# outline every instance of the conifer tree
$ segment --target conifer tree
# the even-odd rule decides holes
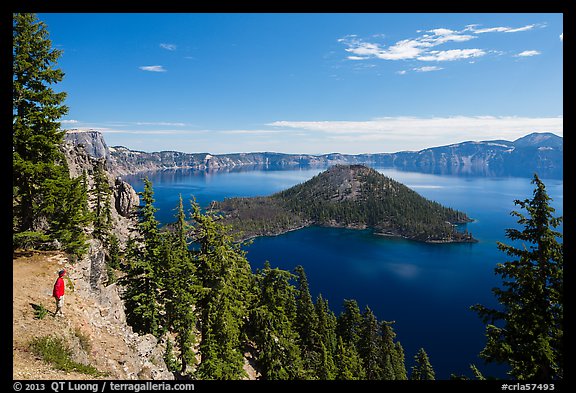
[[[392,380],[396,379],[395,361],[397,357],[396,348],[394,342],[395,333],[392,331],[391,323],[384,321],[380,322],[381,337],[380,346],[381,353],[381,357],[382,379],[388,380]]]
[[[309,290],[308,281],[303,267],[299,264],[295,269],[298,284],[296,294],[296,311],[295,328],[300,338],[299,346],[302,352],[302,358],[304,362],[304,367],[307,371],[308,377],[313,379],[317,378],[316,372],[318,371],[320,362],[322,362],[321,347],[321,338],[318,332],[318,317]]]
[[[362,317],[357,302],[353,299],[351,300],[345,299],[343,307],[344,309],[337,319],[337,333],[345,343],[351,343],[355,348],[358,344],[360,331],[360,326],[362,322]]]
[[[405,364],[405,359],[404,350],[400,342],[398,340],[395,344],[395,354],[392,358],[392,363],[395,375],[395,380],[407,380],[407,372]]]
[[[241,335],[251,301],[251,294],[250,290],[252,277],[250,266],[241,248],[241,244],[234,243],[228,228],[217,222],[213,216],[202,213],[198,204],[192,201],[193,241],[199,246],[194,255],[199,283],[202,289],[202,293],[197,304],[200,314],[199,324],[201,336],[200,350],[201,360],[196,372],[200,379],[239,379],[245,375],[243,368],[242,339]]]
[[[86,176],[84,175],[74,179],[70,179],[63,177],[56,179],[50,179],[46,183],[51,185],[53,190],[50,194],[45,195],[44,205],[52,207],[46,210],[51,218],[49,230],[47,232],[52,238],[57,239],[62,243],[62,248],[69,253],[74,258],[83,256],[87,250],[88,246],[86,242],[87,237],[83,230],[87,227],[91,221],[91,214],[88,207],[87,200],[87,183]]]
[[[355,347],[350,343],[344,341],[341,335],[337,337],[337,345],[335,357],[336,374],[334,379],[341,380],[363,380],[367,378],[363,368],[361,359]]]
[[[562,237],[561,233],[553,229],[560,225],[562,217],[553,217],[555,209],[550,206],[550,198],[547,194],[544,184],[535,173],[532,182],[535,186],[532,199],[515,200],[514,203],[527,211],[528,217],[514,210],[511,214],[517,217],[523,229],[506,229],[506,236],[512,241],[521,242],[522,248],[498,242],[498,248],[514,259],[497,265],[495,272],[503,278],[503,288],[494,288],[493,292],[500,304],[500,309],[491,309],[481,305],[476,305],[472,307],[482,318],[486,326],[487,344],[479,355],[489,362],[507,363],[510,367],[509,375],[517,379],[551,380],[563,378],[563,245],[559,241]]]
[[[57,120],[67,113],[68,109],[63,103],[66,97],[66,92],[56,92],[51,86],[63,80],[64,73],[55,66],[63,51],[53,49],[46,26],[34,13],[15,13],[13,17],[13,127],[12,131],[13,153],[13,241],[15,246],[25,243],[34,243],[55,240],[62,244],[62,248],[74,257],[82,256],[86,250],[84,229],[88,215],[86,211],[86,194],[80,179],[70,179],[68,167],[63,153],[60,149],[64,134]]]
[[[332,310],[329,309],[328,301],[323,298],[321,294],[319,294],[315,304],[315,308],[318,320],[318,335],[320,336],[322,345],[322,363],[319,367],[317,374],[319,378],[324,380],[329,379],[334,379],[336,372],[334,360],[337,347],[336,324],[336,317]]]
[[[414,358],[415,364],[412,368],[410,379],[413,380],[435,380],[435,373],[432,366],[430,362],[427,354],[423,348],[420,348]]]
[[[360,327],[360,334],[358,344],[358,352],[362,360],[367,379],[372,380],[382,379],[383,375],[381,355],[382,351],[380,329],[377,319],[369,307],[367,305],[362,316],[362,321]]]
[[[58,119],[67,113],[68,109],[63,103],[67,94],[63,92],[55,92],[51,85],[62,81],[64,73],[54,66],[63,51],[53,49],[46,26],[43,22],[38,20],[35,14],[25,13],[15,13],[13,17],[13,127],[12,131],[13,143],[13,223],[15,232],[42,232],[46,230],[46,222],[51,220],[50,213],[55,211],[56,206],[49,204],[58,196],[62,196],[62,187],[67,187],[66,181],[69,177],[67,165],[63,154],[59,149],[64,133],[60,129]]]
[[[179,351],[178,360],[180,374],[186,374],[188,366],[195,365],[193,346],[195,342],[195,330],[196,323],[195,306],[199,296],[200,289],[197,280],[195,265],[189,247],[189,235],[190,227],[186,220],[182,198],[180,194],[174,230],[166,235],[163,244],[163,260],[166,265],[166,271],[163,281],[166,316],[168,328],[176,335],[176,343]]]
[[[99,239],[108,242],[109,233],[112,223],[110,207],[110,202],[111,190],[104,169],[104,162],[97,162],[94,166],[94,185],[91,193],[94,201],[94,236]]]
[[[299,337],[294,325],[296,314],[295,295],[296,289],[289,282],[295,277],[289,272],[275,268],[271,269],[267,261],[264,268],[257,272],[256,278],[258,291],[257,302],[250,314],[250,333],[258,349],[258,363],[263,379],[274,380],[301,379],[305,377],[300,349],[298,345]]]
[[[161,238],[158,228],[159,222],[154,218],[157,210],[154,206],[154,194],[152,184],[146,177],[144,183],[144,191],[140,193],[142,205],[138,206],[138,231],[140,238],[136,239],[130,239],[126,251],[127,269],[126,275],[121,281],[127,285],[124,295],[125,305],[128,323],[133,327],[136,332],[145,334],[150,333],[159,338],[163,333],[162,321],[163,307],[161,303],[162,293],[163,266],[160,258],[162,249]]]

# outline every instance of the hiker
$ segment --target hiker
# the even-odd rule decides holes
[[[56,301],[56,310],[53,316],[59,316],[63,317],[64,315],[62,310],[64,302],[64,296],[65,286],[64,282],[63,277],[66,273],[66,269],[63,269],[58,272],[59,276],[56,281],[54,285],[53,292],[53,296]]]

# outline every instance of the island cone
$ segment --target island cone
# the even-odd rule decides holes
[[[242,198],[231,198],[213,204],[212,208],[221,213],[224,219],[241,238],[275,235],[312,225],[361,229],[372,228],[376,234],[401,237],[426,242],[466,242],[475,241],[469,233],[457,231],[456,225],[472,221],[465,213],[443,206],[436,202],[428,200],[406,186],[386,176],[371,168],[361,165],[336,165],[305,182],[268,197]]]

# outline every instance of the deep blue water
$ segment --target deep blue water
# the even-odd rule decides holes
[[[496,248],[496,241],[510,243],[505,237],[505,228],[519,227],[510,212],[519,208],[512,203],[516,199],[531,198],[534,187],[529,178],[467,177],[445,176],[376,168],[381,172],[407,185],[425,197],[465,212],[475,220],[466,226],[480,242],[473,244],[425,244],[407,240],[386,238],[374,235],[368,230],[354,230],[312,227],[274,237],[258,238],[246,249],[253,269],[261,268],[266,260],[273,266],[289,270],[300,264],[304,266],[314,299],[320,292],[328,301],[332,310],[339,315],[343,299],[356,299],[361,309],[368,305],[380,320],[395,321],[394,329],[405,350],[408,372],[418,348],[424,347],[436,372],[437,379],[449,379],[451,373],[471,375],[468,365],[474,363],[486,374],[505,378],[505,368],[486,364],[476,356],[484,346],[484,326],[478,316],[468,308],[475,303],[496,306],[491,288],[500,285],[501,279],[493,274],[496,263],[505,262],[507,256]],[[226,197],[268,195],[309,179],[323,169],[298,169],[294,170],[227,172],[208,173],[201,171],[179,170],[146,174],[154,186],[158,219],[163,223],[172,221],[180,193],[186,201],[193,196],[203,206]],[[557,215],[562,215],[563,180],[543,179]],[[138,192],[143,190],[142,175],[125,177]]]

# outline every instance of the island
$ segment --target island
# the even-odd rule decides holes
[[[370,228],[378,235],[404,238],[429,243],[477,242],[467,230],[459,231],[458,226],[472,221],[466,214],[425,198],[406,186],[364,165],[335,165],[305,182],[275,194],[263,197],[235,197],[212,203],[209,209],[231,227],[232,235],[241,240],[262,236],[272,236],[314,225],[318,226],[363,229]]]

